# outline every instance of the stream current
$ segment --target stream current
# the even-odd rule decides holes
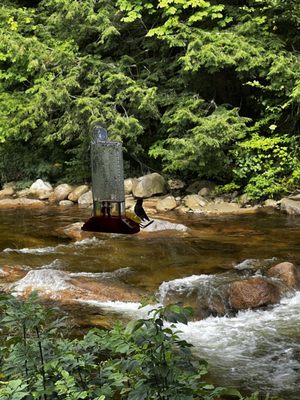
[[[288,261],[300,266],[300,218],[274,213],[262,213],[237,216],[219,216],[215,217],[197,216],[176,217],[176,221],[189,227],[189,235],[175,232],[129,235],[116,235],[100,234],[96,237],[75,241],[59,238],[55,230],[75,222],[88,220],[91,211],[83,209],[61,209],[54,207],[41,210],[0,210],[0,267],[18,265],[33,270],[44,270],[44,285],[48,280],[52,291],[59,290],[59,282],[51,281],[51,271],[65,271],[76,277],[84,276],[96,281],[112,276],[123,283],[138,290],[145,295],[161,297],[164,286],[175,287],[181,279],[185,285],[192,284],[195,278],[209,281],[215,277],[219,279],[235,266],[250,259]],[[278,305],[264,310],[249,310],[240,312],[234,317],[209,317],[203,320],[190,322],[187,326],[178,324],[182,337],[192,344],[194,353],[209,362],[211,379],[220,385],[282,396],[283,400],[300,400],[300,291],[294,291],[285,296]],[[147,310],[139,308],[139,304],[135,302],[78,300],[85,316],[89,313],[92,321],[96,314],[110,322],[117,318],[128,319],[144,316]]]

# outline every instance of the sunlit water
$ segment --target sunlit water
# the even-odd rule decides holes
[[[52,287],[64,287],[63,272],[67,271],[70,277],[84,277],[96,280],[111,277],[140,290],[146,295],[157,295],[158,302],[166,286],[177,284],[180,279],[189,284],[200,278],[209,282],[215,275],[218,279],[232,267],[248,259],[287,261],[300,265],[300,218],[276,214],[266,214],[214,217],[192,216],[179,220],[190,228],[189,235],[169,232],[162,235],[109,235],[105,234],[75,242],[59,238],[54,230],[77,221],[84,221],[91,215],[88,210],[50,208],[46,210],[27,211],[23,210],[0,211],[0,268],[4,265],[12,266],[16,265],[27,266],[29,270],[44,269],[41,279],[48,280],[46,270],[59,272],[53,278]],[[233,317],[210,317],[204,320],[191,322],[186,326],[178,325],[183,337],[194,345],[194,352],[209,361],[212,377],[219,384],[281,395],[287,400],[300,400],[300,292],[296,291],[283,299],[279,305],[263,311],[244,311]],[[138,303],[84,301],[78,300],[85,313],[90,313],[91,319],[96,312],[114,320],[120,317],[134,318],[145,315],[147,310],[138,308]]]

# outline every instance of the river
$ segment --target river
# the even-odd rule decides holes
[[[189,235],[169,231],[163,234],[110,235],[104,234],[75,242],[68,239],[63,239],[56,234],[56,229],[78,221],[84,221],[90,217],[90,210],[74,208],[68,209],[52,207],[41,210],[0,210],[0,266],[25,266],[30,270],[68,271],[73,276],[86,276],[95,280],[112,275],[122,283],[134,288],[147,296],[157,295],[164,284],[172,285],[173,280],[183,279],[187,283],[196,276],[205,279],[221,275],[236,265],[249,259],[288,261],[300,266],[300,218],[292,217],[277,213],[263,213],[235,216],[194,216],[176,217],[177,221],[189,227]],[[240,312],[234,317],[209,317],[203,320],[190,322],[187,326],[178,325],[182,336],[194,345],[193,352],[209,361],[211,378],[218,384],[282,396],[286,400],[300,400],[300,291],[295,291],[284,297],[278,305],[265,310]],[[109,321],[119,318],[135,318],[144,313],[137,302],[84,300],[81,304],[84,314],[90,314],[91,322],[96,315]]]

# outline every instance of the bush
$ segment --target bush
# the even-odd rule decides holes
[[[71,339],[64,335],[66,326],[63,318],[54,318],[54,313],[40,304],[37,294],[33,293],[28,300],[24,302],[13,297],[4,295],[0,302],[2,331],[0,339],[1,349],[0,365],[1,369],[0,396],[1,400],[30,400],[37,399],[48,400],[52,399],[75,400],[81,399],[98,400],[118,399],[139,400],[162,399],[183,400],[198,399],[209,400],[227,398],[243,398],[237,390],[216,387],[204,381],[203,377],[207,372],[207,365],[205,361],[196,360],[192,357],[189,343],[180,339],[174,325],[166,326],[164,320],[186,323],[191,310],[172,305],[165,308],[158,308],[150,313],[149,318],[132,321],[125,327],[119,322],[109,331],[92,329],[82,338]],[[254,395],[247,400],[254,400],[258,397]]]

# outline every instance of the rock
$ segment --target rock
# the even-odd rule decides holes
[[[30,194],[39,199],[42,200],[48,199],[52,192],[53,192],[53,188],[51,184],[49,182],[45,182],[41,179],[38,179],[30,186],[29,191],[30,189]]]
[[[81,196],[89,191],[89,186],[87,185],[80,185],[70,192],[68,196],[68,200],[72,201],[73,202],[77,202],[80,197]]]
[[[93,195],[91,190],[89,190],[89,191],[81,195],[78,199],[78,204],[81,206],[89,206],[93,204]]]
[[[175,211],[179,213],[180,214],[185,214],[191,211],[190,210],[188,207],[187,207],[181,204],[182,205],[180,205],[177,207],[176,207]]]
[[[133,209],[134,205],[135,205],[136,201],[132,195],[125,195],[125,208],[128,209]]]
[[[11,188],[15,190],[16,188],[16,183],[13,181],[9,182],[4,183],[3,188],[4,189]]]
[[[43,298],[58,300],[62,302],[83,301],[87,301],[91,300],[98,301],[132,301],[137,302],[141,299],[138,293],[128,286],[122,283],[108,280],[102,281],[94,281],[81,276],[75,273],[69,273],[52,269],[38,269],[29,271],[25,277],[15,283],[12,288],[15,295],[27,296],[34,290],[39,290],[39,296]]]
[[[291,199],[289,198],[283,198],[280,203],[281,210],[285,212],[290,215],[300,215],[300,201]]]
[[[239,198],[238,200],[239,204],[243,207],[251,203],[249,202],[251,201],[249,197],[250,196],[246,194],[242,194]]]
[[[257,210],[257,208],[245,209],[243,209],[236,203],[232,203],[224,202],[225,201],[218,203],[209,203],[203,207],[203,212],[205,212],[213,214],[224,214],[229,213],[246,212],[245,210],[248,212],[252,212]]]
[[[162,198],[161,198],[157,201],[156,208],[158,212],[163,212],[172,210],[176,208],[177,204],[176,199],[175,200],[174,196],[168,195]]]
[[[199,196],[202,197],[208,196],[211,192],[211,189],[207,187],[203,187],[198,193]]]
[[[225,315],[227,311],[226,298],[226,285],[221,283],[217,277],[205,275],[194,275],[185,278],[181,278],[166,282],[163,282],[160,286],[158,294],[158,300],[165,305],[170,304],[179,304],[182,306],[189,306],[193,308],[193,318],[196,318],[197,320],[206,318],[211,315],[216,316],[221,316]]]
[[[267,272],[267,276],[277,278],[286,286],[289,288],[295,288],[297,287],[299,283],[297,270],[294,264],[293,264],[289,262],[283,262],[281,263],[276,265],[270,268]]]
[[[278,206],[278,204],[276,200],[271,199],[267,199],[266,201],[265,199],[264,206],[266,207],[277,208]]]
[[[72,192],[73,188],[71,185],[67,184],[59,184],[54,190],[49,197],[49,202],[54,203],[63,200],[67,199],[69,194]]]
[[[232,308],[236,311],[246,309],[251,309],[272,304],[276,304],[280,298],[280,292],[279,287],[262,277],[252,277],[242,280],[233,282],[229,286],[229,303]]]
[[[62,200],[59,202],[59,206],[64,207],[71,207],[75,204],[70,200]]]
[[[24,189],[23,189],[17,192],[17,197],[30,197],[32,194],[30,189],[28,188]]]
[[[156,219],[151,224],[141,231],[142,232],[155,232],[169,230],[177,231],[181,232],[185,232],[188,230],[187,226],[186,226],[182,224],[178,224],[167,221]]]
[[[196,194],[192,194],[184,197],[182,201],[184,206],[194,211],[197,210],[201,210],[206,204],[206,203],[205,199],[200,196]]]
[[[166,188],[166,184],[165,180],[162,176],[157,173],[153,173],[146,175],[134,180],[132,190],[132,192],[135,197],[144,198],[150,197],[156,194],[161,194],[165,192]]]
[[[7,187],[1,190],[0,191],[0,199],[1,199],[12,196],[15,192],[14,188],[12,187]]]
[[[186,193],[190,194],[194,194],[199,192],[202,188],[208,188],[212,191],[215,187],[215,184],[212,182],[205,180],[200,180],[202,181],[198,181],[194,182],[187,187],[186,189]]]
[[[134,179],[132,178],[128,178],[124,180],[124,185],[125,195],[128,195],[132,193],[133,185],[134,183]]]
[[[187,185],[182,180],[178,179],[170,179],[167,181],[168,187],[171,190],[177,190],[182,189]]]
[[[20,208],[24,207],[31,208],[40,208],[45,207],[45,203],[40,200],[34,199],[23,198],[19,198],[17,199],[4,199],[0,200],[0,208]]]
[[[55,231],[58,235],[60,237],[69,238],[73,240],[80,240],[92,237],[95,235],[93,232],[89,232],[81,230],[82,227],[84,223],[82,222],[77,222],[67,226],[59,228]]]

